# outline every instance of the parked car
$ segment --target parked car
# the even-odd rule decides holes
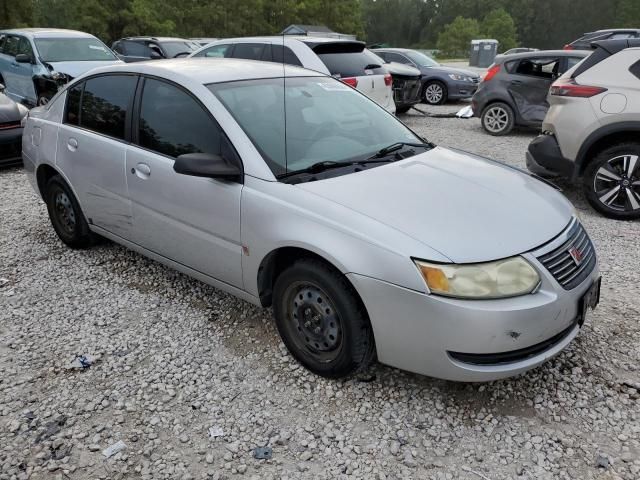
[[[480,78],[478,74],[472,71],[443,66],[424,53],[415,50],[396,48],[377,48],[372,51],[387,61],[401,63],[418,69],[422,74],[422,98],[424,102],[433,105],[443,104],[448,101],[469,98],[473,95],[477,88]]]
[[[87,33],[70,30],[37,28],[0,30],[0,81],[6,88],[6,95],[18,102],[30,105],[42,105],[47,103],[55,94],[60,87],[72,79],[95,67],[121,63],[114,53],[97,38]]]
[[[392,76],[392,87],[396,109],[396,113],[402,114],[406,112],[421,101],[421,73],[418,69],[402,64],[394,62],[387,62],[379,56],[380,62]]]
[[[15,102],[4,94],[5,89],[4,85],[0,84],[0,167],[12,165],[21,163],[21,146],[24,120],[28,113],[28,109],[24,106]]]
[[[513,48],[506,51],[501,55],[508,55],[520,53],[524,53],[538,51],[540,50],[536,48],[516,47],[518,48]]]
[[[604,40],[631,39],[640,38],[640,29],[634,28],[629,28],[625,29],[610,29],[600,30],[593,32],[585,33],[583,36],[564,46],[564,49],[571,50],[591,50],[593,42]]]
[[[218,40],[220,40],[218,38],[214,38],[212,37],[208,38],[202,37],[198,37],[200,38],[189,38],[189,40],[195,43],[200,47],[205,46],[209,44]]]
[[[530,170],[541,175],[560,175],[575,181],[581,180],[585,196],[594,209],[608,217],[618,219],[640,219],[640,39],[626,40],[611,40],[596,42],[597,48],[590,57],[556,81],[551,88],[549,99],[551,106],[542,126],[543,133],[530,144],[527,154],[527,165]]]
[[[483,127],[490,135],[506,135],[516,126],[539,128],[549,107],[547,96],[552,82],[565,72],[588,56],[590,52],[557,50],[559,51],[542,51],[504,56],[498,54],[493,65],[489,68],[472,99],[472,108],[475,116],[480,118]]]
[[[301,66],[325,74],[329,74],[363,93],[391,112],[395,113],[392,85],[392,77],[380,62],[380,58],[365,49],[365,43],[353,40],[287,35],[275,37],[236,38],[217,41],[192,53],[189,57],[224,58],[235,58],[266,61]]]
[[[514,375],[539,365],[565,348],[579,332],[587,310],[598,302],[599,278],[595,249],[567,199],[557,190],[527,174],[504,164],[427,143],[377,104],[334,78],[293,66],[232,59],[185,59],[130,64],[99,69],[75,81],[46,108],[34,109],[27,119],[23,144],[25,166],[30,182],[46,203],[54,231],[70,248],[88,247],[96,233],[259,306],[272,306],[278,331],[291,354],[314,373],[338,378],[365,367],[376,357],[383,363],[422,374],[462,381],[480,381]]]
[[[118,54],[119,58],[128,63],[141,61],[186,57],[201,46],[194,41],[180,38],[166,37],[128,37],[115,41],[111,48]]]

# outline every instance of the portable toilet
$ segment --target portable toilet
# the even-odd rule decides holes
[[[478,65],[480,50],[480,44],[481,40],[472,40],[471,43],[469,66],[473,66],[477,67]]]
[[[498,45],[498,41],[494,39],[485,39],[479,41],[479,49],[478,62],[477,66],[483,68],[487,68],[493,63],[495,58],[497,54]]]

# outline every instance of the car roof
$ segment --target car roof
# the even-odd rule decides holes
[[[633,32],[640,31],[640,29],[636,28],[616,28],[614,29],[603,29],[585,33],[584,35],[588,35],[597,33],[618,32]]]
[[[403,48],[392,48],[383,47],[379,48],[371,48],[372,51],[382,51],[397,52],[401,52],[414,51],[413,49]]]
[[[495,58],[499,60],[505,59],[509,61],[517,59],[528,58],[542,58],[550,56],[577,57],[588,57],[593,52],[586,50],[539,50],[537,51],[533,51],[517,53],[506,55],[499,55]]]
[[[142,36],[137,36],[133,37],[125,37],[119,40],[148,40],[161,42],[166,41],[190,42],[190,40],[184,38],[174,37],[162,37]]]
[[[287,41],[295,40],[300,42],[317,44],[324,43],[355,43],[362,44],[363,42],[356,40],[324,37],[320,37],[299,35],[275,35],[273,36],[238,37],[223,38],[216,40],[216,43],[220,42],[251,41],[272,41],[277,39]]]
[[[51,28],[25,28],[23,29],[9,29],[0,31],[0,34],[11,34],[22,35],[33,38],[43,38],[58,37],[67,38],[71,37],[76,38],[96,38],[92,35],[85,32],[74,30]]]
[[[93,69],[90,74],[103,73],[136,73],[148,75],[154,75],[165,78],[186,78],[205,85],[215,83],[271,78],[315,76],[315,77],[326,76],[320,73],[294,66],[261,61],[238,59],[210,58],[183,58],[158,61],[147,61],[131,63],[126,63]]]

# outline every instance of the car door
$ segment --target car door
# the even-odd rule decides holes
[[[15,35],[8,35],[4,43],[1,56],[3,67],[1,73],[5,83],[6,93],[12,99],[19,102],[25,101],[34,103],[35,94],[33,80],[33,63],[18,63],[15,58],[19,53],[25,53],[30,54],[33,58],[33,54],[30,44],[26,38]]]
[[[507,89],[515,104],[521,121],[532,124],[538,124],[543,121],[549,107],[547,96],[552,82],[558,77],[562,60],[558,57],[527,57],[519,60],[513,67],[512,73],[509,77]]]
[[[130,74],[106,74],[93,77],[73,86],[68,92],[63,122],[59,129],[56,161],[74,188],[88,222],[123,238],[130,239],[132,215],[127,190],[125,166],[127,143],[130,139],[129,130],[134,94],[139,76]]]
[[[240,226],[240,200],[242,189],[241,183],[178,174],[173,169],[175,159],[182,154],[197,152],[219,154],[232,161],[240,162],[235,152],[219,125],[209,112],[191,93],[179,86],[156,78],[146,78],[139,92],[136,109],[138,119],[134,124],[135,145],[128,147],[126,157],[129,195],[131,199],[134,222],[134,241],[146,249],[228,284],[242,288]]]

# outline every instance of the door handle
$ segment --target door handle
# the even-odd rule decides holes
[[[67,144],[67,148],[72,152],[77,150],[78,146],[78,141],[74,138],[69,138]]]
[[[134,174],[140,178],[145,179],[149,177],[151,173],[151,170],[149,166],[145,163],[140,162],[135,166],[136,167],[131,169],[131,173]]]

